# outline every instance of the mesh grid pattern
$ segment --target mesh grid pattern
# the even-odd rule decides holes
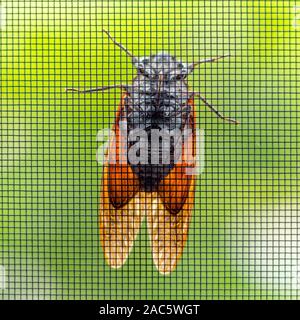
[[[0,297],[8,299],[294,299],[299,298],[300,281],[298,196],[299,188],[298,150],[299,144],[298,101],[299,84],[300,2],[294,1],[90,1],[0,1],[1,59],[1,100],[0,248],[0,262],[6,275],[5,288],[0,290]],[[197,179],[194,212],[184,253],[175,271],[167,276],[159,275],[153,263],[146,225],[143,224],[128,261],[122,269],[113,270],[106,265],[99,239],[98,212],[102,169],[97,163],[95,155],[99,146],[97,131],[112,126],[121,95],[119,88],[100,94],[83,95],[69,94],[63,90],[67,87],[87,88],[118,83],[130,83],[135,73],[130,60],[101,33],[104,27],[138,57],[161,51],[170,52],[184,61],[193,61],[230,52],[232,57],[221,62],[200,66],[189,78],[189,85],[196,91],[202,92],[223,113],[239,120],[242,124],[235,126],[223,122],[196,100],[197,124],[205,133],[205,170]]]

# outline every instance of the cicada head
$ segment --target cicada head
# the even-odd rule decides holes
[[[103,30],[114,43],[131,58],[133,64],[137,69],[140,75],[142,75],[146,78],[152,80],[156,80],[170,82],[178,80],[182,80],[186,78],[190,73],[192,73],[195,67],[203,63],[216,61],[229,55],[220,56],[212,58],[201,60],[197,62],[188,63],[184,63],[178,60],[173,56],[168,53],[163,52],[153,55],[146,57],[138,58],[132,53],[124,46],[113,38],[107,30],[103,29]]]
[[[139,58],[137,62],[134,64],[137,69],[139,73],[152,80],[156,80],[160,79],[168,82],[172,81],[181,80],[187,77],[188,71],[187,64],[183,63],[170,54],[165,52],[162,52],[155,55],[148,56]]]

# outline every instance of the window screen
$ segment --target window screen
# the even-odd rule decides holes
[[[1,1],[0,14],[1,52],[0,57],[1,141],[0,208],[0,294],[3,299],[249,299],[298,299],[300,286],[299,223],[298,211],[299,173],[298,165],[299,129],[298,107],[299,75],[300,1],[158,1],[21,1]],[[137,72],[128,56],[112,43],[102,29],[106,30],[138,58],[165,51],[184,62],[192,63],[202,59],[227,54],[231,55],[217,62],[199,65],[187,79],[190,90],[203,94],[212,105],[225,115],[240,121],[238,126],[220,120],[197,96],[194,103],[196,128],[202,133],[202,150],[205,160],[196,181],[194,204],[187,242],[183,254],[174,271],[168,275],[159,274],[153,262],[146,221],[143,222],[128,259],[122,268],[112,269],[106,264],[99,237],[99,210],[103,168],[96,157],[103,145],[98,133],[113,127],[123,91],[117,88],[108,91],[88,94],[66,92],[64,88],[91,88],[122,83],[131,84]]]

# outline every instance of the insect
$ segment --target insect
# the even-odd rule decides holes
[[[108,31],[103,30],[114,43],[131,58],[132,63],[138,72],[131,85],[123,84],[104,86],[93,89],[82,90],[68,87],[67,91],[83,93],[92,93],[118,87],[124,91],[115,119],[113,130],[115,138],[110,144],[107,151],[102,182],[99,214],[100,238],[106,261],[112,268],[119,268],[126,262],[144,217],[147,216],[147,224],[152,247],[153,260],[159,272],[163,274],[167,274],[174,270],[182,254],[187,238],[188,230],[194,204],[195,182],[195,177],[187,173],[186,168],[194,168],[196,121],[194,103],[194,97],[198,96],[218,117],[231,123],[238,124],[236,120],[225,117],[217,110],[201,94],[189,91],[186,78],[198,65],[219,60],[227,55],[206,59],[188,64],[180,61],[173,56],[164,52],[146,57],[138,58],[130,52],[120,43],[115,40]],[[177,135],[169,140],[169,161],[162,162],[163,154],[160,137],[157,141],[153,132],[182,132],[188,128],[192,134],[185,140],[180,140]],[[132,161],[131,156],[136,160],[143,152],[145,161]],[[131,132],[135,132],[139,139],[133,141]],[[122,133],[122,126],[126,122],[125,139]],[[138,140],[140,148],[144,146],[143,150],[134,148]],[[160,160],[154,163],[153,158]]]

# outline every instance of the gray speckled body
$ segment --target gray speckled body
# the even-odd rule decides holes
[[[151,129],[163,129],[171,131],[175,129],[182,130],[191,114],[191,106],[188,104],[189,96],[187,84],[184,79],[187,73],[184,64],[176,60],[176,58],[166,53],[161,53],[153,56],[140,59],[138,65],[139,74],[134,80],[131,88],[128,92],[125,102],[125,111],[122,117],[127,119],[128,127],[128,131],[136,129],[141,129],[147,131],[149,144],[148,151],[148,164],[130,164],[133,170],[138,177],[145,191],[152,191],[156,190],[160,182],[170,171],[174,166],[175,159],[174,156],[174,141],[171,140],[170,149],[170,153],[171,160],[169,164],[151,164],[151,153],[158,152],[161,154],[161,145],[159,150],[151,150]],[[133,143],[129,142],[127,147],[131,147]],[[176,146],[176,148],[182,148],[182,146]]]

